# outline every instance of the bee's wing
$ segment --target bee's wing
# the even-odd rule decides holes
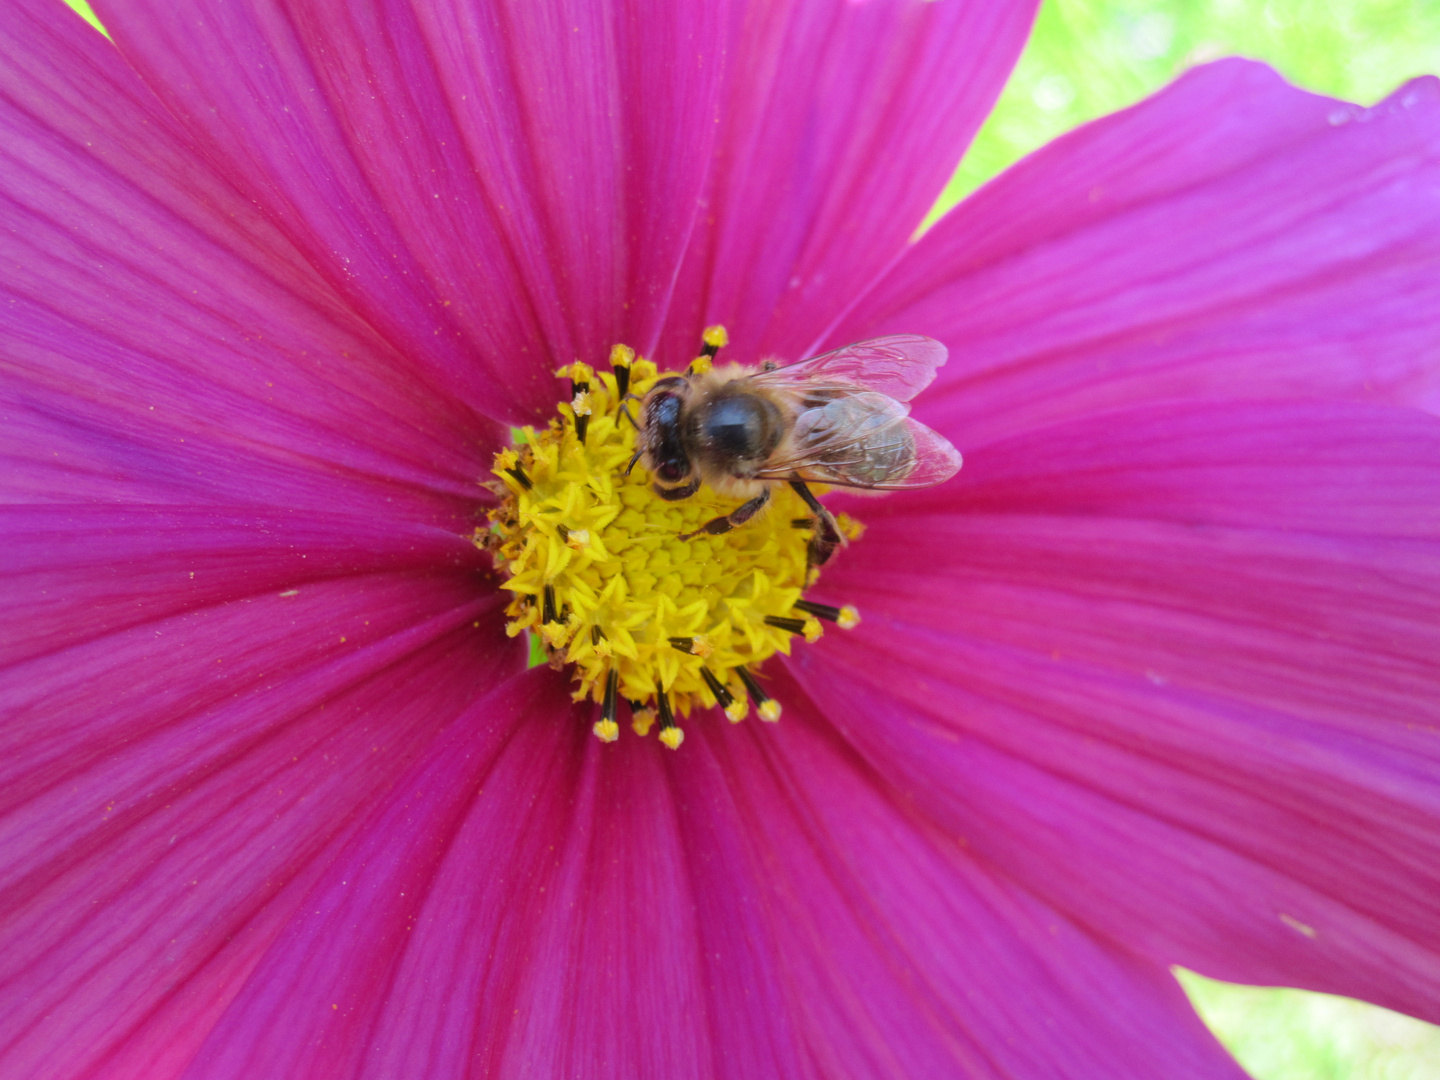
[[[751,376],[760,385],[779,388],[817,382],[841,382],[877,392],[899,401],[910,401],[934,379],[937,369],[946,362],[948,351],[942,343],[919,335],[899,334],[852,344],[836,350]]]
[[[903,422],[910,438],[914,441],[915,466],[900,482],[890,485],[886,485],[886,489],[909,489],[933,486],[948,480],[959,471],[963,463],[962,455],[946,438],[926,425],[907,416]]]
[[[757,475],[760,479],[804,481],[869,490],[901,490],[932,486],[952,477],[962,465],[961,455],[943,436],[908,416],[909,407],[882,393],[854,391],[819,408],[804,409],[799,415],[786,446]]]

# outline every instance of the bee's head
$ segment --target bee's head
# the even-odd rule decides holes
[[[646,466],[658,483],[667,486],[683,484],[691,475],[693,466],[684,444],[682,428],[682,414],[688,398],[688,384],[683,377],[673,376],[659,380],[647,394],[643,405],[640,442]]]

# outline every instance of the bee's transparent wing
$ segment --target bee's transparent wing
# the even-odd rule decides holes
[[[937,369],[946,362],[948,351],[942,343],[919,335],[899,334],[861,342],[752,376],[755,381],[764,386],[794,388],[804,384],[823,383],[845,383],[883,394],[898,401],[910,401],[934,379]]]
[[[933,486],[948,480],[959,471],[963,463],[962,455],[945,437],[917,420],[907,417],[903,422],[915,446],[915,467],[903,478],[903,482],[890,486],[895,489],[909,489]]]
[[[855,391],[822,407],[803,410],[782,453],[770,459],[758,478],[776,480],[801,480],[835,486],[884,491],[930,487],[952,477],[962,465],[961,455],[943,436],[908,416],[908,407],[881,393]]]

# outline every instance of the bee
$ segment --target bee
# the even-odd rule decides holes
[[[653,491],[670,502],[689,498],[705,483],[721,495],[744,500],[737,509],[681,536],[720,535],[746,523],[766,506],[775,485],[787,482],[810,508],[814,529],[807,555],[812,566],[822,566],[844,540],[835,520],[806,485],[811,483],[875,492],[928,487],[949,479],[961,468],[962,456],[944,437],[909,416],[908,402],[930,383],[948,357],[945,345],[919,335],[896,335],[865,341],[786,365],[769,362],[758,367],[693,365],[686,374],[661,377],[641,400],[635,457],[651,473]]]

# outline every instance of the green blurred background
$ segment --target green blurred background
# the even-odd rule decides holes
[[[1295,83],[1318,92],[1370,105],[1411,75],[1440,72],[1440,0],[1045,0],[1029,45],[999,103],[937,205],[936,215],[1017,159],[1071,127],[1130,104],[1157,89],[1190,64],[1238,53],[1269,62]],[[1203,1018],[1257,1080],[1440,1080],[1440,1029],[1353,1001],[1292,990],[1231,986],[1180,971],[1179,977]],[[93,20],[84,0],[66,0]]]
[[[941,200],[943,209],[1026,153],[1080,123],[1131,104],[1154,91],[1190,65],[1235,53],[1266,61],[1304,88],[1370,105],[1410,76],[1440,72],[1440,0],[1044,0],[1032,38],[1000,101]]]

